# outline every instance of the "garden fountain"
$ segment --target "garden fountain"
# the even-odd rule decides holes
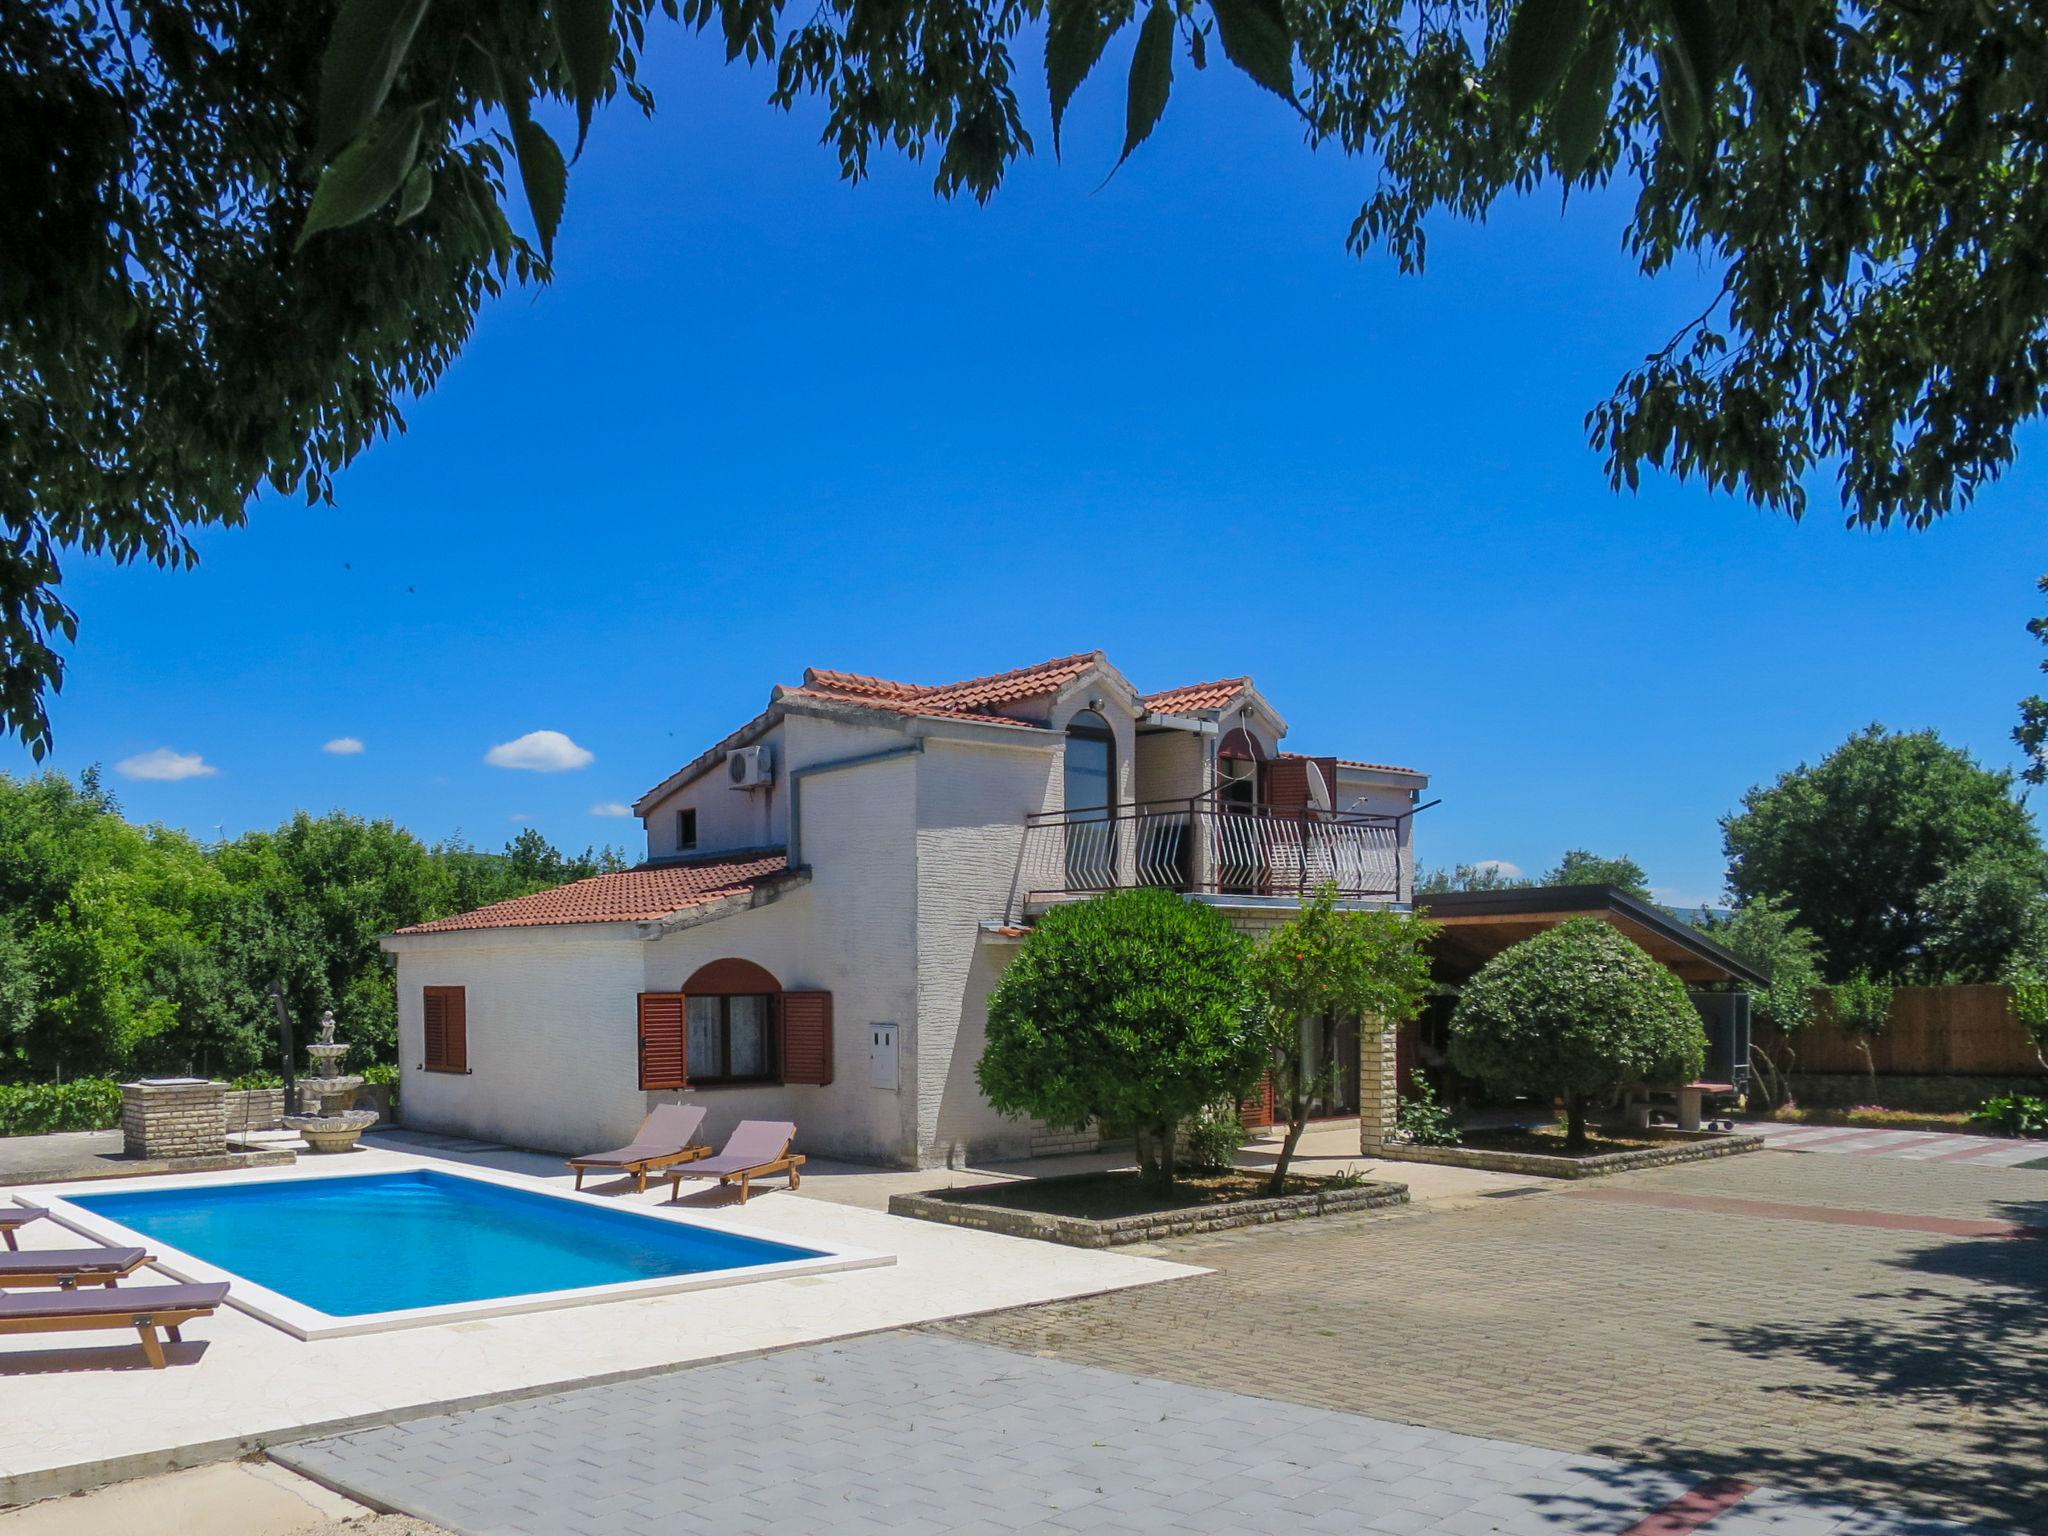
[[[340,1063],[351,1047],[335,1040],[335,1019],[331,1010],[322,1014],[319,1039],[305,1047],[315,1066],[315,1077],[298,1079],[297,1087],[298,1113],[284,1116],[283,1125],[299,1133],[313,1153],[338,1153],[353,1150],[361,1133],[380,1118],[374,1111],[353,1109],[354,1100],[364,1081],[361,1076],[339,1074]]]

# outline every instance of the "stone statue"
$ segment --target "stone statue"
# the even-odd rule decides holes
[[[331,1044],[335,1042],[336,1021],[332,1010],[325,1010],[322,1015],[320,1023],[320,1044]]]

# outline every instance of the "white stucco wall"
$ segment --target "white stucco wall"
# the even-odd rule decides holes
[[[1055,743],[1028,748],[933,742],[918,761],[917,850],[917,1022],[914,1046],[916,1108],[915,1143],[921,1163],[938,1166],[970,1156],[1027,1153],[1031,1126],[999,1117],[981,1096],[972,1076],[983,1044],[987,993],[1012,949],[983,943],[979,924],[1001,917],[1010,892],[1026,816],[1056,801],[1064,756]]]
[[[550,1150],[591,1150],[627,1141],[645,1112],[647,1100],[637,1089],[637,994],[643,988],[642,946],[617,924],[574,928],[489,930],[398,940],[397,988],[402,1117],[407,1126]],[[422,989],[437,985],[465,987],[468,1074],[423,1071]]]

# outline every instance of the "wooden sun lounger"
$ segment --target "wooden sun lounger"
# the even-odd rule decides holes
[[[23,1287],[56,1287],[70,1290],[82,1286],[113,1286],[155,1259],[139,1247],[120,1248],[98,1247],[90,1248],[0,1252],[0,1289]]]
[[[180,1330],[184,1323],[212,1315],[226,1297],[227,1282],[84,1290],[69,1290],[0,1294],[0,1335],[124,1328],[135,1328],[149,1365],[160,1370],[168,1364],[158,1332],[161,1328],[172,1342],[182,1342]]]
[[[737,1126],[720,1154],[675,1169],[671,1177],[671,1199],[678,1197],[682,1178],[718,1179],[721,1185],[739,1183],[742,1205],[749,1199],[751,1180],[786,1172],[792,1191],[800,1187],[800,1169],[806,1157],[789,1152],[798,1128],[791,1122],[743,1121]]]
[[[4,1241],[5,1248],[11,1252],[18,1249],[15,1233],[19,1228],[44,1217],[47,1213],[44,1207],[30,1204],[17,1204],[12,1206],[0,1206],[0,1241]]]
[[[586,1172],[630,1173],[636,1177],[636,1192],[645,1192],[648,1175],[682,1163],[711,1156],[709,1146],[691,1144],[706,1115],[701,1105],[662,1104],[648,1114],[631,1144],[608,1151],[589,1154],[567,1160],[567,1166],[576,1171],[575,1188],[580,1192]]]

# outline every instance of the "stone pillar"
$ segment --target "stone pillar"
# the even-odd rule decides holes
[[[223,1155],[226,1150],[225,1084],[204,1079],[184,1078],[176,1079],[146,1079],[122,1085],[122,1126],[126,1156],[157,1161],[172,1158]]]
[[[1395,1136],[1398,1091],[1396,1031],[1378,1026],[1377,1021],[1368,1018],[1360,1020],[1359,1057],[1359,1085],[1361,1153],[1369,1155],[1383,1152]]]

